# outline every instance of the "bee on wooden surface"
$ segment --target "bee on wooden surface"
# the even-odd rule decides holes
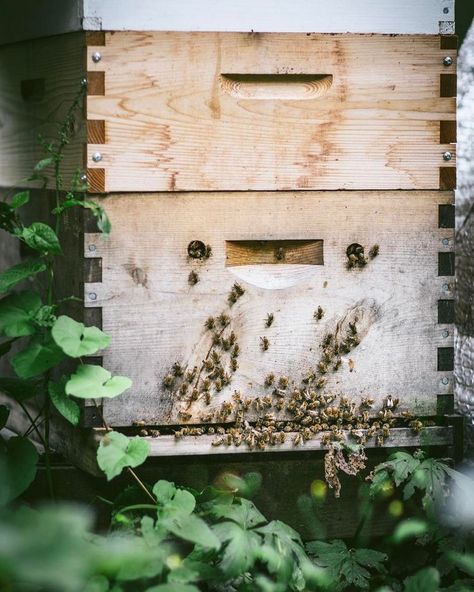
[[[231,347],[230,341],[228,339],[224,338],[222,338],[221,341],[221,346],[224,351],[229,351]]]
[[[236,303],[239,298],[245,293],[245,289],[239,284],[235,282],[228,297],[228,302],[230,306],[231,306]]]
[[[417,433],[418,433],[422,430],[423,426],[423,423],[419,420],[414,420],[409,423],[409,427],[414,431]]]
[[[238,363],[236,359],[234,358],[232,358],[230,364],[230,365],[232,372],[236,372],[238,368]]]
[[[232,378],[229,374],[225,373],[224,372],[221,378],[222,384],[224,386],[230,385]]]
[[[328,369],[326,364],[322,361],[318,363],[318,371],[323,374],[327,372]]]
[[[205,328],[210,331],[211,330],[212,330],[215,328],[216,322],[214,317],[210,316],[206,321],[205,324]]]
[[[404,411],[400,414],[402,418],[407,420],[412,419],[413,416],[411,412],[409,411]]]
[[[147,437],[149,434],[147,430],[145,429],[141,429],[139,432],[139,436],[143,437]]]
[[[390,427],[389,425],[385,423],[382,427],[382,434],[384,438],[388,438],[390,435]]]
[[[143,420],[134,420],[132,423],[133,426],[141,427],[146,425],[146,422]]]
[[[272,313],[268,313],[266,317],[265,324],[265,325],[268,329],[273,324],[274,318],[274,314]]]
[[[204,369],[208,372],[211,372],[214,368],[214,364],[212,360],[211,359],[207,359],[203,361],[203,365]]]
[[[311,371],[301,379],[304,384],[309,384],[313,382],[315,380],[316,376],[314,372],[312,371]]]
[[[188,388],[188,384],[184,382],[180,385],[178,392],[181,397],[182,397],[186,396]]]
[[[188,421],[192,418],[192,414],[187,412],[183,410],[181,410],[178,412],[178,416],[184,421]]]
[[[203,390],[209,390],[211,386],[211,380],[208,378],[207,378],[203,380],[202,385]]]
[[[374,404],[374,399],[370,398],[364,398],[361,400],[360,407],[363,408],[372,408],[372,407]]]
[[[262,409],[262,405],[261,401],[259,397],[256,397],[253,401],[253,403],[257,411],[259,411]]]
[[[328,446],[331,442],[331,434],[327,433],[326,433],[322,435],[321,440],[321,444],[324,446]]]
[[[199,397],[199,391],[197,388],[193,388],[191,392],[190,399],[191,402],[197,401]]]
[[[334,356],[334,352],[329,348],[325,348],[324,350],[323,348],[323,359],[326,364],[329,364],[332,360]]]
[[[252,404],[252,400],[248,398],[246,398],[243,402],[242,404],[242,408],[244,412],[247,412],[250,408]]]
[[[196,271],[193,270],[189,273],[188,278],[188,283],[191,287],[192,286],[196,285],[199,281],[199,276]]]
[[[235,332],[233,331],[232,330],[229,336],[229,342],[232,347],[236,342],[237,338]]]
[[[163,382],[163,386],[168,389],[171,389],[172,385],[173,386],[175,378],[172,374],[168,374],[164,377]]]
[[[215,428],[213,426],[209,426],[207,429],[207,433],[210,435],[214,435],[215,433]]]
[[[243,438],[241,434],[235,434],[233,437],[233,444],[237,447],[238,447],[242,444],[242,440]]]
[[[237,344],[235,344],[232,350],[231,355],[232,358],[236,358],[239,356],[240,352],[240,346]]]
[[[316,381],[315,386],[318,389],[322,389],[326,383],[326,378],[322,377],[321,377]]]
[[[267,351],[269,348],[270,342],[267,337],[263,336],[265,337],[260,337],[260,346],[262,350],[263,351]]]
[[[330,346],[332,342],[334,335],[329,333],[324,338],[321,345],[324,348],[326,348]]]
[[[241,393],[238,391],[234,391],[232,398],[236,404],[240,405],[242,404],[242,400]]]
[[[339,356],[335,361],[333,367],[333,371],[337,371],[341,366],[342,364],[342,360]]]
[[[219,392],[222,390],[223,386],[221,378],[216,378],[215,382],[214,380],[214,385],[217,392]]]
[[[211,357],[212,361],[215,365],[220,364],[221,360],[221,357],[219,353],[214,350],[211,353]]]
[[[210,413],[200,415],[200,421],[204,423],[206,423],[211,422],[214,416],[214,412],[208,412]]]
[[[274,406],[277,411],[279,411],[283,410],[284,406],[284,399],[280,399],[282,398],[278,399],[274,405]]]
[[[175,439],[179,439],[183,437],[183,429],[180,430],[176,431],[175,430],[174,435]]]
[[[218,438],[217,438],[212,441],[211,444],[213,447],[217,447],[223,444],[224,442],[224,438],[222,437]]]
[[[210,391],[205,391],[204,393],[205,401],[206,405],[210,405],[211,403],[211,395]]]
[[[379,246],[378,244],[374,244],[369,251],[369,255],[370,259],[373,259],[378,256],[379,252]]]
[[[221,336],[217,333],[213,333],[212,338],[212,345],[216,347],[218,347],[221,345],[222,341]]]
[[[386,399],[384,403],[384,407],[389,410],[395,410],[398,406],[400,402],[399,398],[393,399],[391,395],[389,395]]]
[[[161,435],[160,431],[156,429],[151,429],[153,430],[149,430],[149,435],[154,438],[159,437]]]
[[[224,328],[228,326],[230,322],[230,319],[228,315],[224,313],[221,313],[217,319],[220,325],[220,326]]]
[[[318,321],[322,319],[324,315],[324,311],[322,307],[320,306],[318,306],[318,307],[314,313],[313,314],[314,319]]]
[[[275,380],[275,376],[274,373],[269,373],[265,378],[264,382],[264,386],[268,388],[269,387],[273,385]]]
[[[191,370],[188,370],[185,374],[185,378],[184,378],[188,383],[192,383],[197,373],[197,367],[195,367]]]
[[[172,372],[175,377],[179,377],[183,376],[184,372],[184,371],[180,363],[176,362],[175,362],[172,367]]]
[[[270,396],[266,395],[268,396],[264,396],[261,400],[262,402],[262,406],[265,408],[271,408],[273,404],[273,402]]]
[[[206,247],[204,259],[209,259],[211,257],[212,253],[212,249],[211,245],[207,244]]]
[[[292,441],[294,446],[297,446],[301,444],[303,440],[302,434],[298,432],[293,436]]]
[[[356,335],[358,331],[357,328],[355,321],[354,323],[349,323],[349,329],[352,335]]]
[[[287,389],[288,385],[289,385],[289,381],[288,377],[284,376],[281,376],[278,381],[278,388],[282,389],[283,390]]]

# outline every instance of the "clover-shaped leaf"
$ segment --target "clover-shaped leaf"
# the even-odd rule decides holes
[[[101,440],[97,454],[97,461],[99,466],[104,472],[109,480],[120,474],[124,468],[129,467],[133,468],[142,464],[146,459],[149,453],[150,447],[149,443],[141,437],[130,438],[118,432],[111,431],[104,436]]]
[[[69,395],[84,399],[95,398],[112,398],[119,395],[131,386],[132,382],[129,378],[121,376],[116,376],[112,377],[111,373],[100,366],[84,364],[79,366],[76,371],[70,378],[66,384],[65,392]]]
[[[52,328],[52,336],[57,345],[69,356],[74,358],[91,355],[108,346],[111,338],[96,327],[86,327],[82,324],[67,316],[61,315],[55,322]]]

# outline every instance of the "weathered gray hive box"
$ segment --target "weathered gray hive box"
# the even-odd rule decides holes
[[[235,390],[249,401],[248,420],[257,419],[268,393],[268,375],[286,379],[290,387],[306,381],[337,397],[374,398],[376,412],[391,398],[399,398],[401,408],[423,416],[439,416],[452,395],[453,340],[455,136],[456,42],[451,29],[453,3],[446,0],[417,2],[282,2],[279,17],[268,3],[242,2],[234,16],[235,2],[204,2],[207,10],[176,9],[174,3],[144,2],[141,10],[132,9],[130,2],[91,1],[82,3],[60,31],[51,27],[38,35],[76,31],[0,47],[2,85],[0,117],[6,122],[1,142],[0,185],[9,186],[28,174],[35,159],[37,131],[47,132],[78,91],[82,77],[88,84],[83,116],[77,120],[77,142],[69,148],[68,170],[83,169],[93,193],[100,193],[114,229],[107,242],[77,219],[75,232],[85,234],[76,270],[84,270],[84,319],[101,323],[113,342],[103,355],[105,368],[132,377],[134,385],[126,395],[102,403],[102,414],[111,427],[222,424],[235,419],[222,411],[235,400]],[[209,440],[196,439],[192,443],[154,444],[155,453],[210,452]],[[279,419],[292,419],[285,406],[273,401],[268,409]],[[95,410],[85,408],[84,425],[98,425]],[[219,355],[224,375],[212,375]]]

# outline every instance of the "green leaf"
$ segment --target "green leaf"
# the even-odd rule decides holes
[[[261,539],[254,531],[244,529],[234,522],[226,522],[228,521],[213,525],[212,529],[222,543],[226,543],[219,566],[227,576],[233,577],[241,575],[248,570],[253,564],[255,560],[255,551],[261,544]]]
[[[0,405],[0,430],[4,428],[7,422],[10,413],[10,409],[5,405]]]
[[[10,351],[13,344],[18,338],[11,338],[11,339],[3,341],[0,345],[0,357],[2,357],[8,353]]]
[[[196,586],[188,584],[183,584],[172,582],[174,583],[168,583],[162,584],[155,586],[146,589],[145,592],[199,592],[199,590]]]
[[[62,315],[55,322],[52,328],[52,336],[58,346],[69,356],[74,358],[91,355],[108,346],[111,338],[96,327],[87,327],[82,323],[77,322],[68,316]]]
[[[266,518],[261,513],[252,502],[246,499],[240,499],[239,502],[231,505],[225,504],[216,504],[210,507],[210,514],[217,518],[226,518],[235,522],[244,528],[250,528],[266,522]]]
[[[429,529],[429,524],[425,521],[414,518],[412,519],[405,520],[398,524],[393,534],[393,538],[394,542],[399,543],[403,542],[408,539],[418,537],[424,535]]]
[[[36,163],[34,167],[34,172],[38,172],[43,170],[54,163],[54,158],[50,157],[43,159]]]
[[[84,364],[79,366],[76,371],[70,378],[66,385],[66,394],[85,399],[94,398],[112,398],[118,396],[126,390],[132,385],[132,381],[128,377],[116,376],[112,377],[111,373],[100,366]]]
[[[26,348],[14,356],[11,360],[11,364],[17,375],[21,378],[28,379],[43,373],[61,362],[65,357],[64,353],[56,344],[53,340],[50,333],[33,337]]]
[[[20,402],[25,401],[35,396],[39,393],[39,387],[37,383],[29,380],[25,380],[17,378],[0,378],[0,391]]]
[[[24,205],[28,202],[30,198],[30,194],[29,191],[25,191],[15,194],[12,199],[10,204],[12,209],[16,209]]]
[[[47,267],[42,261],[36,259],[32,260],[29,260],[16,265],[8,269],[0,274],[0,294],[7,292],[17,284],[34,275],[45,271]]]
[[[121,473],[124,468],[129,467],[133,468],[142,464],[146,459],[150,450],[150,446],[148,442],[140,437],[136,437],[131,439],[123,434],[113,431],[106,434],[101,440],[97,454],[97,459],[99,467],[103,470],[109,481]]]
[[[80,419],[80,409],[76,402],[68,397],[65,391],[65,387],[67,380],[67,378],[63,376],[57,383],[50,381],[48,384],[48,391],[51,400],[54,406],[61,415],[74,426],[78,426]]]
[[[404,580],[405,587],[404,588],[404,592],[438,592],[440,583],[440,578],[439,573],[434,567],[429,567],[419,571],[414,575],[409,577]]]
[[[23,228],[21,235],[21,237],[26,243],[31,248],[42,253],[50,253],[59,254],[62,252],[57,235],[53,229],[46,224],[39,222],[35,222],[31,226]]]
[[[38,454],[34,446],[29,439],[17,436],[12,438],[5,442],[0,447],[0,483],[2,483],[0,498],[0,502],[7,503],[16,498],[28,488],[33,481],[36,475],[38,459]]]
[[[164,480],[159,480],[153,487],[152,491],[155,497],[160,504],[165,504],[171,500],[177,491],[174,483]]]
[[[157,523],[163,526],[171,533],[180,538],[201,546],[207,548],[216,549],[220,549],[220,542],[218,538],[202,518],[192,515],[182,515],[170,518],[165,518]]]
[[[103,207],[94,201],[86,200],[83,201],[73,198],[65,200],[61,205],[60,212],[71,207],[76,206],[90,210],[96,219],[98,229],[107,237],[111,231],[111,223]]]
[[[474,576],[474,554],[465,554],[454,552],[449,553],[449,558],[457,567],[470,576]]]
[[[34,292],[28,291],[23,291],[18,293],[14,293],[0,300],[0,334],[10,337],[18,337],[31,335],[35,333],[37,329],[34,320],[35,315],[41,307],[42,304],[39,295]]]
[[[379,572],[383,572],[385,568],[384,565],[388,558],[386,554],[372,549],[362,548],[356,548],[353,554],[354,561],[361,565],[365,566],[369,568],[374,569]]]

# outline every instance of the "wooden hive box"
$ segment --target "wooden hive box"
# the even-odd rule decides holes
[[[180,32],[176,31],[111,31],[63,35],[0,48],[0,59],[7,83],[1,97],[2,113],[11,115],[1,146],[7,155],[0,170],[1,185],[8,187],[27,175],[36,155],[35,135],[63,112],[84,77],[88,82],[83,117],[77,119],[77,140],[69,149],[66,171],[83,170],[93,194],[100,194],[114,229],[107,241],[80,219],[70,221],[83,246],[75,271],[83,282],[84,321],[101,324],[113,343],[103,354],[105,368],[132,377],[133,389],[119,398],[102,402],[101,412],[85,407],[83,426],[100,426],[100,415],[113,427],[154,426],[175,431],[179,425],[212,425],[234,423],[235,390],[250,402],[246,417],[250,422],[269,411],[279,420],[293,419],[286,406],[293,386],[310,383],[323,393],[357,400],[373,398],[375,414],[391,399],[400,399],[400,408],[422,416],[440,416],[451,406],[453,358],[454,223],[456,42],[454,36],[433,34]],[[155,454],[207,454],[212,451],[210,435],[179,442],[166,436],[152,440]],[[269,374],[288,382],[285,405],[265,381]],[[224,376],[212,376],[212,358],[220,355]],[[226,319],[212,331],[205,327],[207,318]],[[403,432],[407,442],[419,442],[419,437]],[[172,377],[177,362],[185,376]],[[235,445],[217,451],[240,451]],[[291,441],[275,449],[292,449]]]

